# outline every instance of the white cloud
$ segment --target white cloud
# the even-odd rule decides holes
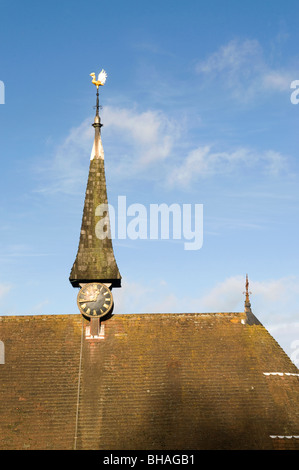
[[[212,54],[204,61],[197,64],[196,69],[197,73],[203,73],[208,74],[225,71],[232,77],[237,72],[243,71],[245,75],[249,72],[245,71],[254,58],[255,67],[262,62],[262,50],[257,40],[246,40],[242,42],[236,40],[232,40],[227,44],[219,48],[219,50]]]
[[[253,168],[260,173],[272,176],[280,174],[287,167],[287,158],[278,152],[271,150],[260,152],[246,148],[240,148],[224,151],[217,151],[213,145],[204,145],[195,147],[186,153],[184,143],[178,130],[181,126],[176,122],[160,111],[151,110],[140,112],[133,108],[121,108],[106,106],[102,114],[102,121],[104,125],[102,132],[103,143],[106,160],[106,165],[113,167],[114,179],[147,178],[163,184],[168,183],[168,187],[178,187],[183,188],[193,183],[201,177],[210,177],[221,174],[224,176],[240,169],[248,169]],[[70,130],[63,142],[56,148],[51,159],[44,163],[40,163],[38,173],[40,180],[39,193],[51,193],[82,194],[87,177],[90,153],[93,142],[93,129],[91,125],[91,119],[86,119],[78,126]]]
[[[289,277],[261,281],[249,278],[250,285],[252,309],[261,322],[271,323],[272,325],[285,321],[296,321],[299,317],[299,310],[297,301],[299,293],[299,280],[295,277]],[[219,283],[200,299],[200,305],[205,308],[210,310],[233,311],[237,309],[243,308],[243,299],[240,303],[240,296],[244,290],[244,276],[233,276]]]
[[[271,322],[267,325],[267,329],[272,336],[277,340],[279,344],[284,350],[297,367],[299,367],[299,322],[295,322],[271,324]]]
[[[182,312],[233,312],[243,311],[244,305],[245,275],[236,275],[219,282],[207,291],[204,295],[192,297],[188,293],[187,297],[179,296],[171,290],[171,286],[164,282],[159,284],[153,281],[153,285],[145,287],[138,283],[123,279],[123,287],[120,292],[115,291],[118,298],[119,311],[124,311],[128,313]],[[299,321],[299,310],[297,300],[299,293],[299,280],[295,277],[288,277],[259,281],[249,277],[249,286],[252,310],[261,322],[271,323],[273,329],[275,324],[294,322]],[[126,305],[127,298],[129,303]]]
[[[115,309],[114,313],[151,313],[150,307],[149,303],[150,303],[155,290],[148,285],[143,285],[142,283],[134,282],[130,281],[126,279],[122,279],[122,289],[115,289],[113,292],[114,301],[115,305]]]
[[[168,183],[171,185],[187,186],[199,177],[206,177],[220,174],[224,175],[232,172],[240,168],[244,169],[253,168],[258,169],[259,171],[273,176],[281,173],[287,166],[287,158],[279,153],[271,150],[259,153],[255,151],[245,148],[241,148],[228,152],[221,152],[213,151],[211,146],[199,147],[191,151],[178,167],[173,168],[168,177]]]
[[[14,244],[10,245],[7,245],[3,251],[2,253],[0,250],[0,259],[3,258],[14,258],[33,257],[49,256],[52,254],[48,253],[35,252],[33,248],[29,245],[23,244]]]
[[[170,154],[177,136],[176,128],[178,127],[174,121],[169,119],[165,114],[160,111],[152,111],[138,112],[134,109],[117,108],[108,106],[103,110],[103,121],[107,130],[107,136],[113,135],[113,139],[118,138],[122,138],[126,143],[131,152],[131,162],[134,166],[133,170],[146,167],[151,164],[166,159]]]
[[[227,311],[229,312],[236,311],[240,311],[240,302],[242,298],[242,293],[244,290],[245,283],[244,276],[234,276],[236,277],[231,277],[222,282],[219,283],[212,288],[209,292],[199,299],[199,303],[200,311],[207,312],[223,312]]]
[[[284,91],[288,90],[289,92],[291,80],[292,82],[293,73],[286,71],[282,71],[268,70],[270,71],[265,71],[262,77],[263,82],[262,83],[263,88],[271,90]]]
[[[127,178],[142,173],[147,175],[148,169],[164,161],[170,156],[178,136],[177,125],[163,113],[158,111],[151,111],[139,112],[135,109],[120,108],[108,106],[102,111],[102,121],[104,125],[102,132],[102,137],[105,155],[108,155],[108,164],[113,163],[113,169],[116,175]],[[62,192],[67,194],[82,193],[83,184],[85,184],[88,170],[90,153],[92,148],[94,132],[92,125],[92,121],[89,117],[78,126],[71,129],[66,137],[55,150],[51,159],[45,162],[39,163],[37,171],[40,182],[38,193],[57,193]]]
[[[292,276],[283,278],[264,281],[252,281],[252,290],[254,294],[253,300],[256,304],[258,310],[264,314],[266,320],[273,323],[288,319],[291,320],[295,320],[299,318],[299,310],[297,301],[299,294],[299,280],[295,277]]]
[[[233,97],[244,102],[248,101],[258,94],[263,93],[277,91],[288,91],[295,72],[290,69],[274,69],[267,61],[263,49],[257,40],[248,40],[241,41],[235,39],[222,46],[205,60],[198,63],[195,70],[201,76],[205,76],[209,77],[209,81],[214,78],[217,79],[218,86],[222,85],[229,89]]]
[[[82,193],[82,182],[85,182],[88,169],[90,154],[93,143],[93,135],[94,131],[91,125],[90,119],[86,119],[78,126],[71,129],[66,137],[62,142],[55,150],[52,157],[46,161],[40,162],[36,170],[37,174],[40,179],[40,184],[37,191],[41,193],[58,193],[62,192],[67,194]]]

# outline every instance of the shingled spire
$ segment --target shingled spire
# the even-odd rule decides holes
[[[77,255],[71,271],[69,279],[73,287],[80,287],[81,284],[92,282],[99,282],[109,284],[113,287],[120,287],[121,283],[121,277],[115,260],[110,231],[110,225],[104,162],[104,153],[101,138],[101,120],[99,114],[99,86],[104,84],[94,78],[93,82],[97,87],[96,116],[92,125],[95,130],[95,136],[91,155],[88,179],[85,198],[79,244]]]

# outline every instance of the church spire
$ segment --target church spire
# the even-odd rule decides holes
[[[121,277],[115,260],[111,238],[109,214],[106,183],[104,163],[104,153],[101,138],[101,129],[102,125],[99,113],[99,86],[104,85],[107,75],[102,69],[96,81],[95,74],[90,74],[93,78],[92,82],[96,85],[97,89],[96,110],[93,126],[95,130],[94,141],[90,159],[90,165],[84,205],[78,252],[70,274],[69,280],[74,287],[78,287],[84,284],[94,282],[99,282],[107,284],[113,287],[120,287],[121,283]]]

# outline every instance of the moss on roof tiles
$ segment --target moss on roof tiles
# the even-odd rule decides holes
[[[244,313],[193,314],[161,314],[115,315],[103,323],[103,339],[91,340],[86,337],[88,322],[79,315],[44,315],[29,317],[2,317],[0,323],[0,339],[4,342],[6,363],[0,366],[0,449],[28,448],[73,449],[75,434],[78,449],[174,449],[265,449],[286,448],[299,449],[299,440],[293,437],[278,440],[272,436],[299,436],[299,371],[262,324],[244,324]],[[82,326],[83,334],[81,369],[79,374]],[[282,376],[264,374],[276,371],[287,373]],[[79,401],[77,395],[80,376]]]

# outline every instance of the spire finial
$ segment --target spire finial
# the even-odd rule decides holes
[[[249,287],[248,274],[246,274],[246,282],[245,286],[246,290],[244,293],[246,296],[245,301],[248,302],[249,302],[249,294],[250,296],[251,292],[249,292]]]
[[[245,292],[242,293],[245,294],[245,311],[251,311],[251,306],[249,296],[252,293],[249,291],[249,287],[248,274],[246,274]]]
[[[102,126],[100,117],[99,112],[100,107],[99,102],[99,86],[102,86],[106,83],[107,73],[102,69],[98,76],[97,80],[94,72],[89,75],[92,77],[92,82],[96,87],[97,91],[96,92],[96,115],[94,119],[94,123],[92,125],[95,130],[95,136],[94,143],[91,155],[91,161],[95,158],[100,158],[104,159],[104,153],[100,135]]]
[[[96,97],[97,95],[96,104],[96,112],[95,123],[100,123],[99,110],[100,106],[99,105],[99,86],[103,86],[105,84],[107,76],[107,74],[103,68],[100,73],[98,75],[98,79],[96,79],[96,77],[95,73],[91,73],[90,75],[92,78],[92,83],[96,86],[97,90]]]

